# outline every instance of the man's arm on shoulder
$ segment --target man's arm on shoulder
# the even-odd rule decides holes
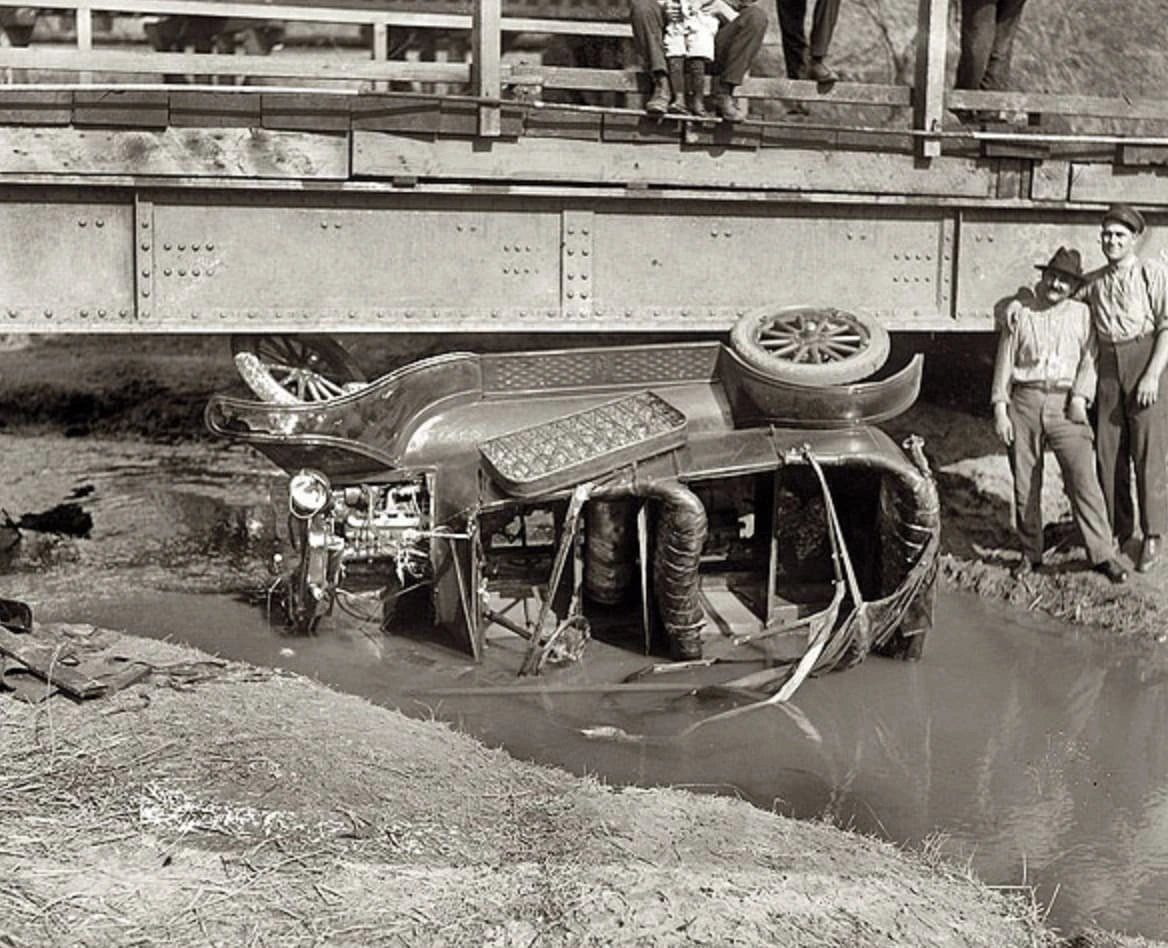
[[[1072,299],[1089,304],[1093,287],[1106,270],[1107,266],[1102,266],[1084,274],[1078,286],[1071,294]]]

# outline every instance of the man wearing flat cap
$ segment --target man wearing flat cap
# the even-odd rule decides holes
[[[1033,291],[1023,290],[1008,303],[1002,319],[992,387],[995,431],[1008,450],[1014,481],[1014,517],[1022,548],[1022,560],[1014,571],[1016,579],[1041,568],[1044,552],[1042,507],[1043,462],[1045,449],[1053,450],[1062,471],[1064,487],[1092,569],[1118,585],[1127,579],[1127,570],[1119,563],[1097,470],[1093,436],[1086,411],[1096,389],[1095,346],[1088,306],[1071,298],[1084,279],[1079,251],[1060,247],[1048,263],[1036,265],[1041,274]]]
[[[1130,484],[1134,468],[1142,543],[1136,569],[1147,572],[1160,558],[1162,538],[1168,531],[1168,401],[1164,369],[1168,362],[1168,267],[1158,260],[1139,258],[1137,251],[1146,226],[1142,214],[1129,204],[1115,204],[1106,211],[1101,222],[1100,245],[1107,264],[1093,274],[1081,297],[1089,304],[1098,341],[1097,448],[1101,483],[1113,532],[1122,546],[1134,537],[1135,519]]]

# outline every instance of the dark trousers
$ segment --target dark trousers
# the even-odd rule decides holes
[[[1135,518],[1131,493],[1131,472],[1134,467],[1141,530],[1144,535],[1168,535],[1168,371],[1161,378],[1157,403],[1141,408],[1135,401],[1136,389],[1151,356],[1155,338],[1153,333],[1140,339],[1113,344],[1100,341],[1099,350],[1097,405],[1097,449],[1100,476],[1111,524],[1116,536],[1122,541],[1134,535]]]
[[[784,57],[788,78],[804,78],[809,52],[812,59],[823,59],[827,55],[840,10],[841,0],[816,0],[813,11],[810,45],[805,30],[807,0],[776,0]]]
[[[1004,90],[1008,88],[1010,64],[1014,40],[1026,0],[961,0],[961,47],[955,82],[957,88],[975,90]]]
[[[743,7],[735,21],[721,24],[715,38],[715,54],[711,71],[719,76],[724,83],[735,86],[741,84],[760,49],[766,32],[766,14],[755,4]],[[634,42],[644,65],[651,73],[668,73],[668,68],[664,48],[665,13],[660,3],[655,0],[629,0],[629,14]]]
[[[1042,501],[1045,450],[1048,446],[1054,454],[1062,472],[1065,493],[1071,505],[1072,515],[1082,537],[1089,561],[1098,564],[1112,557],[1115,552],[1105,501],[1098,478],[1092,431],[1088,424],[1072,422],[1066,415],[1068,394],[1016,386],[1012,395],[1009,411],[1014,430],[1014,440],[1009,453],[1014,482],[1015,522],[1025,557],[1032,562],[1040,562],[1044,551]]]

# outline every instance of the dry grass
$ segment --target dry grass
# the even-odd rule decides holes
[[[456,945],[863,945],[1044,945],[1048,935],[1010,900],[947,868],[903,856],[890,846],[823,826],[785,820],[736,801],[669,791],[617,790],[508,758],[438,724],[412,720],[294,677],[237,666],[192,665],[200,656],[169,645],[126,640],[119,646],[163,669],[147,683],[83,706],[55,698],[36,707],[0,700],[0,739],[7,751],[0,781],[0,914],[11,945],[253,944]]]

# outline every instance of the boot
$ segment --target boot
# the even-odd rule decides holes
[[[700,58],[690,57],[685,60],[685,85],[686,93],[685,100],[689,112],[698,118],[706,118],[709,114],[704,103],[704,93],[706,61]]]
[[[669,57],[667,61],[669,66],[669,78],[672,94],[668,109],[670,113],[688,114],[686,88],[686,61],[684,57]]]
[[[716,111],[724,120],[732,122],[744,121],[747,117],[747,112],[738,106],[733,94],[734,86],[726,83],[722,83],[716,101]]]
[[[663,72],[654,72],[653,77],[653,88],[650,96],[645,105],[645,111],[650,114],[661,115],[667,111],[670,101],[670,85],[668,75]]]

